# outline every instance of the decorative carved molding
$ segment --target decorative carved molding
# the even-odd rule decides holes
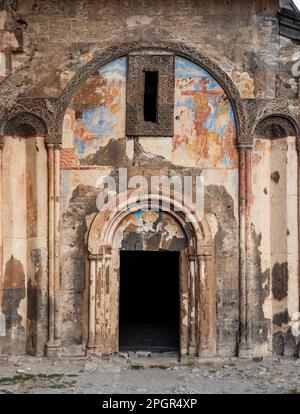
[[[252,137],[256,127],[261,120],[266,117],[271,115],[282,116],[289,119],[294,126],[299,137],[299,130],[298,123],[290,112],[286,101],[278,99],[265,100],[241,99],[237,88],[229,76],[216,64],[206,56],[196,49],[180,43],[157,41],[159,42],[134,42],[121,44],[110,47],[104,50],[79,70],[63,91],[60,98],[21,98],[13,108],[7,111],[0,121],[0,147],[1,145],[1,135],[3,136],[4,125],[11,119],[23,112],[32,114],[39,118],[45,123],[47,130],[46,142],[60,145],[62,138],[62,126],[65,112],[78,89],[87,78],[95,73],[103,66],[116,58],[130,54],[139,53],[144,53],[150,50],[152,54],[164,53],[169,52],[188,59],[208,71],[219,83],[227,95],[232,105],[235,116],[238,141],[241,146],[246,145],[251,147]]]
[[[213,245],[213,240],[208,221],[205,216],[198,222],[193,211],[187,208],[179,213],[175,210],[176,200],[168,195],[146,194],[142,203],[155,202],[161,211],[165,211],[174,218],[185,234],[189,247],[181,250],[180,284],[182,289],[180,298],[182,306],[180,314],[180,355],[203,356],[212,356],[216,354],[216,305],[214,263],[212,259]],[[111,326],[118,328],[118,314],[110,310],[117,308],[119,295],[118,270],[113,266],[119,255],[119,248],[114,242],[116,232],[125,217],[143,208],[139,200],[129,196],[127,205],[119,211],[100,210],[94,218],[89,231],[88,242],[89,258],[90,262],[88,267],[89,279],[89,329],[88,352],[98,354],[110,354],[118,351],[118,344],[115,328],[110,330]],[[109,304],[108,323],[99,317],[105,304]],[[109,289],[95,289],[100,285],[105,284],[107,280],[112,280]],[[202,249],[197,250],[202,244],[206,245],[205,253]],[[185,229],[187,225],[190,229],[189,236]],[[195,292],[200,292],[200,296],[195,296]],[[205,310],[205,318],[201,317]],[[198,332],[206,333],[198,336]],[[190,220],[192,215],[195,220]],[[187,316],[187,322],[183,323]]]
[[[78,89],[87,78],[95,73],[103,66],[116,58],[136,52],[146,52],[151,49],[151,53],[164,53],[167,51],[179,56],[186,58],[202,67],[210,73],[221,85],[228,97],[231,103],[235,114],[237,133],[238,137],[242,135],[249,135],[249,123],[247,109],[245,103],[240,97],[238,90],[231,78],[216,64],[198,50],[181,43],[159,41],[157,42],[134,42],[121,44],[110,47],[104,50],[79,70],[66,87],[59,98],[21,98],[13,108],[6,112],[5,116],[1,119],[0,123],[3,131],[3,126],[7,121],[19,112],[28,112],[34,114],[44,120],[47,126],[48,133],[47,142],[57,143],[61,143],[62,137],[62,126],[65,112]]]
[[[60,143],[61,139],[57,134],[57,126],[54,121],[54,117],[55,107],[57,100],[56,98],[20,98],[17,102],[14,107],[7,109],[2,116],[0,122],[0,136],[8,135],[17,135],[20,131],[22,136],[26,136],[25,125],[27,125],[27,133],[34,130],[36,135],[45,136],[47,144],[48,142]]]
[[[174,114],[174,55],[130,55],[128,59],[127,90],[126,127],[126,134],[130,136],[173,136]],[[158,88],[157,111],[157,122],[146,122],[143,115],[144,111],[144,81],[145,71],[158,72]]]
[[[239,150],[242,150],[251,149],[253,145],[253,139],[252,135],[241,135],[238,140],[237,146]]]
[[[261,136],[272,138],[282,138],[288,136],[297,136],[297,131],[295,127],[292,122],[288,119],[280,116],[275,115],[273,116],[269,116],[262,119],[257,125],[255,129],[255,134]]]
[[[253,130],[253,133],[256,126],[262,119],[266,117],[275,115],[284,116],[291,116],[288,106],[288,104],[287,100],[279,99],[281,98],[276,98],[272,99],[266,99],[256,100],[255,103],[256,110],[255,115],[255,122]]]
[[[6,121],[3,130],[3,135],[24,137],[35,136],[47,136],[47,127],[45,123],[42,119],[31,113],[27,112],[21,112]]]
[[[92,75],[103,66],[116,58],[127,55],[134,52],[143,52],[151,49],[151,53],[158,53],[168,51],[176,55],[186,58],[202,67],[210,73],[220,84],[229,98],[235,113],[237,132],[237,136],[249,134],[249,127],[248,116],[244,102],[240,97],[238,90],[231,78],[216,64],[210,59],[198,50],[181,43],[159,41],[155,42],[133,42],[116,45],[106,49],[100,54],[94,58],[79,70],[63,91],[55,109],[54,122],[57,128],[57,136],[60,136],[64,114],[77,90],[88,77]]]
[[[288,102],[286,100],[275,98],[276,99],[245,100],[246,111],[247,111],[249,122],[249,134],[251,137],[258,134],[271,137],[277,137],[292,135],[298,138],[300,137],[299,132],[299,125],[298,121],[291,113],[288,106]],[[239,136],[239,142],[243,141]]]

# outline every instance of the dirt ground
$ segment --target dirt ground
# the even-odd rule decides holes
[[[58,393],[128,393],[132,394],[139,393],[202,393],[206,394],[221,393],[262,393],[291,394],[300,393],[300,359],[277,359],[273,358],[261,360],[224,359],[204,360],[185,359],[179,362],[176,356],[160,354],[148,356],[130,353],[130,357],[125,355],[101,359],[96,357],[51,359],[24,356],[20,357],[0,357],[0,394],[13,393],[45,393],[49,394]]]

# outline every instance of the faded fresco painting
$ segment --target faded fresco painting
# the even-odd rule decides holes
[[[175,131],[173,141],[173,153],[177,152],[181,155],[194,160],[196,166],[204,167],[233,168],[237,166],[238,157],[236,147],[236,138],[234,114],[230,103],[224,91],[214,78],[202,68],[188,60],[181,57],[176,57],[175,66]]]
[[[74,96],[65,116],[63,133],[64,139],[63,148],[74,148],[73,154],[68,154],[72,165],[78,159],[80,164],[86,164],[93,165],[92,156],[97,153],[100,147],[105,146],[112,138],[116,140],[125,136],[125,118],[126,96],[126,58],[119,58],[102,67],[95,75],[89,77]]]
[[[161,211],[154,211],[142,210],[131,214],[126,217],[121,224],[118,229],[115,236],[115,245],[124,250],[173,250],[177,251],[186,247],[186,240],[185,235],[180,225],[172,216]]]

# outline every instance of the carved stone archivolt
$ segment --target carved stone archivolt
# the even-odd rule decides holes
[[[172,197],[165,194],[146,194],[138,200],[129,191],[125,203],[119,205],[118,211],[113,211],[105,208],[99,211],[92,222],[88,237],[89,263],[88,269],[89,279],[89,338],[87,348],[87,353],[99,355],[115,353],[119,351],[118,333],[119,315],[119,270],[120,245],[116,236],[119,227],[123,221],[129,215],[138,211],[147,210],[151,207],[156,211],[164,211],[181,229],[188,244],[180,247],[180,299],[181,303],[180,322],[180,354],[194,356],[216,356],[216,307],[215,284],[213,265],[213,241],[207,217],[200,218],[187,206],[183,206],[174,193]],[[182,211],[175,211],[180,205],[182,206]]]
[[[34,136],[47,136],[47,127],[44,121],[40,118],[30,113],[26,112],[22,112],[14,116],[5,123],[3,133],[4,135],[13,136],[25,137]]]
[[[166,42],[160,41],[158,42],[135,42],[116,45],[106,49],[99,55],[94,58],[83,67],[73,78],[64,90],[57,105],[55,112],[55,123],[61,128],[65,111],[69,105],[74,95],[80,86],[88,77],[92,75],[103,66],[116,58],[136,52],[141,53],[149,49],[153,53],[159,54],[167,51],[176,55],[186,58],[202,67],[210,73],[220,84],[229,98],[235,112],[237,131],[238,136],[249,134],[248,118],[244,102],[240,97],[239,91],[229,76],[216,64],[210,59],[198,50],[181,43]]]
[[[57,126],[54,121],[54,115],[57,99],[53,98],[20,98],[13,108],[10,108],[5,111],[0,120],[0,137],[2,137],[2,145],[3,143],[3,135],[12,135],[25,136],[36,135],[45,136],[46,143],[59,143],[62,138],[57,136]]]
[[[78,89],[86,80],[103,66],[111,61],[120,57],[138,53],[145,53],[151,49],[151,54],[160,54],[169,53],[186,58],[202,67],[212,75],[219,83],[227,95],[232,105],[235,114],[238,143],[241,147],[250,147],[252,144],[252,137],[257,126],[262,119],[275,114],[284,118],[288,118],[294,126],[298,135],[298,124],[290,112],[286,101],[278,99],[261,100],[249,99],[244,100],[240,98],[239,91],[230,77],[216,64],[210,59],[198,50],[182,43],[178,43],[158,41],[159,42],[134,42],[121,44],[110,47],[104,50],[81,68],[67,85],[59,98],[21,98],[13,108],[6,111],[0,122],[0,138],[3,134],[5,125],[8,125],[10,120],[22,113],[28,113],[40,119],[46,126],[47,131],[46,142],[58,145],[60,145],[62,140],[62,126],[65,112]],[[28,124],[36,129],[35,125]]]
[[[289,136],[298,136],[297,128],[292,122],[291,120],[282,116],[278,116],[274,115],[275,116],[269,116],[261,120],[257,125],[255,129],[255,135],[264,137],[275,138],[281,138]]]
[[[290,135],[299,137],[299,126],[297,121],[291,113],[289,109],[287,101],[282,99],[267,99],[263,100],[254,100],[249,106],[250,110],[247,111],[252,114],[252,126],[253,124],[252,134],[261,134],[265,133],[266,136],[277,137],[286,136]]]

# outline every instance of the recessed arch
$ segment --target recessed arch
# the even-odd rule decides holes
[[[16,136],[21,137],[38,136],[42,136],[46,137],[47,133],[47,127],[45,121],[35,115],[28,112],[22,112],[13,116],[6,121],[3,126],[2,131],[2,136]]]
[[[299,127],[295,119],[290,115],[278,113],[274,113],[263,117],[258,120],[255,127],[254,132],[256,136],[258,135],[271,138],[281,138],[289,136],[294,136],[299,140]]]
[[[160,210],[169,213],[182,227],[187,237],[197,252],[197,245],[200,250],[205,246],[212,249],[212,238],[209,224],[205,216],[201,218],[187,202],[183,205],[178,195],[173,192],[171,197],[163,193],[157,194],[147,194],[138,198],[131,196],[134,190],[129,190],[124,200],[124,195],[118,195],[109,202],[96,216],[90,228],[88,239],[88,249],[91,254],[99,254],[104,245],[112,247],[115,233],[119,225],[126,216],[139,210],[155,208],[156,211]],[[117,212],[114,206],[118,206]]]
[[[75,75],[67,85],[60,96],[60,105],[56,108],[55,117],[59,135],[61,137],[62,126],[65,113],[73,97],[78,89],[89,77],[106,64],[118,58],[123,57],[131,53],[137,52],[141,53],[146,51],[154,53],[162,53],[169,52],[185,58],[205,69],[211,75],[212,75],[224,90],[232,106],[236,123],[237,136],[244,135],[248,129],[248,119],[245,106],[237,88],[229,76],[215,63],[209,58],[196,49],[181,43],[158,41],[160,42],[131,42],[115,45],[104,50],[82,67]]]
[[[186,206],[182,206],[183,211],[174,211],[179,208],[179,201],[167,197],[161,194],[148,194],[138,199],[134,197],[120,204],[117,211],[103,210],[96,215],[91,226],[88,237],[89,263],[89,296],[90,300],[89,317],[89,333],[88,352],[99,354],[118,352],[119,302],[119,282],[120,246],[115,241],[115,235],[119,227],[125,218],[135,212],[146,210],[151,214],[151,206],[156,211],[162,211],[171,217],[183,231],[187,243],[180,248],[180,351],[181,355],[214,355],[216,351],[216,305],[213,264],[213,244],[208,222],[204,216],[200,222],[196,214]],[[165,209],[166,205],[172,208]]]

